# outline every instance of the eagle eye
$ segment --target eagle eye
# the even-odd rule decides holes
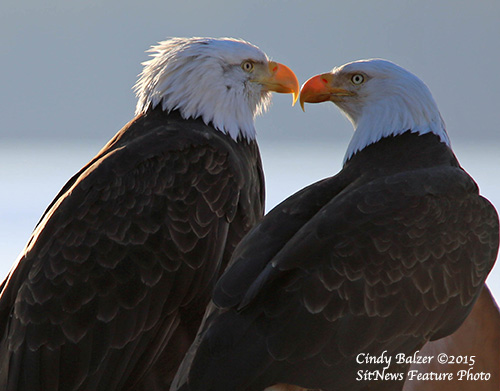
[[[242,61],[241,67],[244,71],[249,73],[253,71],[254,67],[254,63],[248,60],[243,62]]]
[[[359,85],[363,83],[364,81],[364,76],[361,74],[354,74],[351,78],[351,82],[355,85]]]

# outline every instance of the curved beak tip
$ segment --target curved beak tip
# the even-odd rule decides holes
[[[302,86],[300,90],[300,100],[299,98],[301,109],[302,107],[303,112],[305,112],[305,103],[309,103],[314,101],[314,99],[310,99],[314,96],[315,90],[315,88],[311,88],[311,83],[308,82],[312,79],[308,79]]]
[[[331,73],[326,73],[324,74],[316,75],[307,80],[303,85],[300,91],[300,105],[305,112],[304,103],[319,103],[327,101],[334,101],[337,97],[352,96],[354,93],[343,88],[336,87],[332,86],[333,77]]]
[[[300,91],[300,87],[299,82],[295,74],[291,69],[287,67],[287,71],[289,71],[288,77],[289,81],[289,89],[292,94],[292,105],[293,107],[296,103],[299,97]]]
[[[300,101],[300,105],[303,112],[305,112],[304,100],[301,98]]]
[[[285,65],[277,62],[271,61],[269,64],[269,70],[272,75],[270,80],[272,86],[271,90],[280,93],[292,93],[292,106],[294,106],[299,97],[300,87],[297,77],[291,69]]]

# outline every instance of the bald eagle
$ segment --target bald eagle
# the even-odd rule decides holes
[[[354,124],[355,133],[348,147],[343,168],[337,175],[312,184],[282,202],[248,233],[236,249],[229,266],[216,285],[213,299],[198,335],[174,379],[172,390],[205,390],[274,391],[316,389],[326,391],[401,390],[409,364],[396,354],[413,355],[426,341],[439,339],[455,331],[468,315],[497,256],[499,235],[497,214],[493,206],[479,194],[477,184],[460,166],[451,148],[444,123],[429,89],[413,74],[388,61],[376,59],[350,63],[308,80],[301,90],[300,103],[333,101]]]
[[[160,43],[152,49],[152,59],[147,62],[136,86],[138,99],[136,116],[84,167],[66,184],[46,211],[7,278],[0,287],[0,390],[167,390],[180,361],[195,335],[216,280],[240,239],[262,217],[264,205],[264,181],[253,118],[267,108],[271,91],[298,94],[298,81],[290,68],[270,60],[258,47],[240,39],[175,38]]]

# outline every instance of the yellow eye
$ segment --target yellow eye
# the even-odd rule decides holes
[[[360,74],[356,74],[351,77],[351,82],[356,85],[359,85],[363,83],[364,81],[364,76]]]
[[[241,65],[241,67],[244,71],[249,73],[253,71],[254,66],[253,62],[249,61],[244,61]]]

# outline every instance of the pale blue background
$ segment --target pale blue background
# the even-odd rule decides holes
[[[133,116],[136,101],[131,88],[147,56],[144,52],[151,45],[170,36],[230,36],[244,38],[257,45],[275,60],[285,63],[295,71],[301,83],[311,76],[355,59],[374,57],[387,58],[414,72],[428,84],[441,109],[455,150],[462,164],[477,180],[484,194],[499,208],[500,133],[500,0],[462,1],[458,0],[434,1],[300,1],[296,0],[208,1],[74,1],[4,0],[0,6],[0,109],[0,279],[6,274],[44,209],[66,180],[93,156],[103,144]],[[290,96],[275,95],[272,110],[257,121],[267,179],[269,208],[304,185],[337,172],[352,131],[350,125],[331,104],[307,105],[305,114],[297,107],[290,107]],[[500,271],[497,265],[489,280],[496,297],[500,297]]]

